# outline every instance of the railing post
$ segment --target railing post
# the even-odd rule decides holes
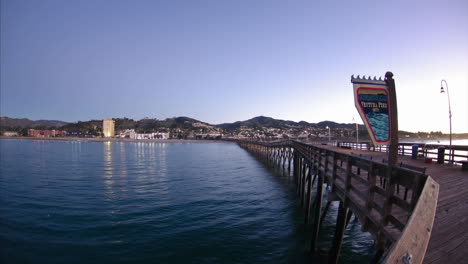
[[[328,165],[329,161],[327,153],[327,150],[324,150],[324,156],[325,160],[324,167],[324,177],[325,177],[329,179],[328,180],[328,184],[331,184],[330,179],[330,178],[328,178],[328,169]]]
[[[374,164],[372,161],[369,165],[368,171],[368,175],[369,185],[367,193],[367,198],[365,210],[366,210],[365,215],[364,223],[362,223],[362,231],[364,232],[368,230],[368,220],[369,222],[368,216],[369,216],[374,204],[374,200],[376,181],[376,176],[374,168]]]
[[[347,156],[346,159],[346,171],[345,182],[344,199],[345,205],[348,201],[349,190],[351,186],[351,182],[352,166],[354,162],[354,160],[349,156]]]
[[[332,158],[333,156],[332,171],[332,180],[331,184],[332,188],[332,191],[335,191],[335,183],[337,175],[337,153],[335,152],[333,152]]]
[[[395,190],[395,185],[392,180],[392,167],[390,166],[386,168],[388,170],[386,178],[387,178],[387,184],[385,190],[385,199],[384,201],[382,221],[381,223],[382,227],[387,225],[389,221],[389,216],[391,213],[392,207],[391,198],[394,194]]]
[[[438,154],[437,158],[438,156],[437,163],[440,164],[444,164],[445,156],[445,148],[443,147],[439,147],[438,150]]]

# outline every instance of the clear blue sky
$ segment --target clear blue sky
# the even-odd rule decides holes
[[[354,105],[350,75],[383,76],[386,71],[392,71],[396,81],[400,129],[412,131],[449,131],[447,94],[439,94],[441,78],[447,79],[452,106],[454,132],[468,132],[468,0],[416,1],[261,1],[249,0],[151,1],[1,0],[1,116],[71,121],[123,117],[138,119],[146,117],[162,119],[177,116],[188,116],[214,124],[248,119],[260,115],[289,120],[316,122],[327,120],[350,123],[358,115]]]

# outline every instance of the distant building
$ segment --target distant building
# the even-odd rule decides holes
[[[138,139],[136,140],[145,139],[169,139],[169,133],[154,132],[152,133],[135,133],[134,136],[136,136],[132,139]]]
[[[114,137],[115,135],[115,121],[111,119],[104,119],[103,122],[103,133],[104,137]]]
[[[28,136],[33,137],[50,137],[65,136],[66,132],[65,131],[51,130],[42,130],[28,129]]]
[[[10,137],[15,137],[19,136],[19,133],[18,132],[10,131],[6,131],[2,134],[5,136]]]
[[[136,137],[136,133],[134,129],[128,129],[124,131],[122,135],[121,133],[121,137],[135,139]]]

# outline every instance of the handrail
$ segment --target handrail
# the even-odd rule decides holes
[[[391,248],[384,261],[384,263],[406,263],[417,264],[422,263],[425,255],[431,234],[438,201],[439,185],[430,177],[428,177],[425,184],[423,191],[409,220],[400,238]]]
[[[418,155],[428,158],[439,159],[439,148],[444,148],[444,152],[442,156],[443,160],[438,162],[450,162],[452,161],[457,162],[464,161],[468,161],[468,146],[464,145],[452,145],[451,147],[448,145],[435,144],[417,143],[399,143],[399,148],[398,155],[409,156],[413,155],[412,148],[413,145],[418,145]],[[388,150],[387,146],[374,146],[369,142],[338,142],[338,145],[342,147],[360,150],[371,150],[381,152],[387,152]]]

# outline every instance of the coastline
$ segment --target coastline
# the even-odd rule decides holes
[[[53,141],[78,141],[101,142],[146,142],[169,143],[217,143],[221,142],[228,143],[233,142],[228,140],[210,140],[202,139],[198,140],[194,139],[143,139],[139,140],[137,139],[105,138],[91,138],[69,137],[51,137],[47,138],[37,137],[12,137],[0,136],[0,139],[7,139],[26,140],[30,140]]]
[[[210,140],[204,139],[148,139],[108,138],[92,138],[70,137],[51,137],[47,138],[43,137],[27,137],[23,136],[17,137],[0,136],[0,140],[3,139],[30,140],[53,141],[77,141],[100,142],[146,142],[169,143],[210,143],[221,142],[230,143],[235,141],[226,139],[222,139],[218,140],[214,139]],[[415,143],[437,145],[448,145],[448,140],[441,140],[441,142],[433,142],[433,140],[415,139],[400,139],[399,143]],[[454,139],[453,145],[466,146],[468,145],[468,139]]]

